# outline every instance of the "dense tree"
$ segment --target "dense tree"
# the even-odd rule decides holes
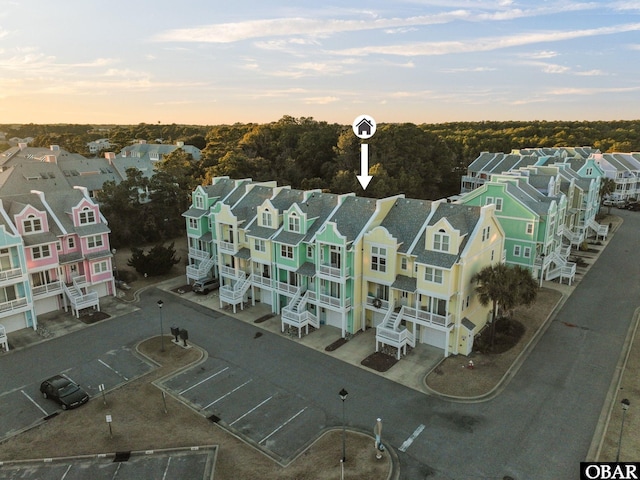
[[[127,260],[127,265],[131,266],[139,273],[144,275],[153,276],[161,275],[169,272],[173,266],[180,262],[180,258],[175,257],[176,252],[173,241],[168,247],[160,244],[151,248],[146,255],[141,248],[133,247],[131,250],[133,255]]]

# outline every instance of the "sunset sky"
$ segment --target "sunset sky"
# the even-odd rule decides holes
[[[640,118],[640,1],[508,0],[431,0],[336,2],[217,0],[182,1],[0,0],[0,123],[170,123],[209,124],[274,121],[285,115],[349,124],[361,113],[371,114],[377,122],[436,123],[454,121],[503,120],[607,120]]]

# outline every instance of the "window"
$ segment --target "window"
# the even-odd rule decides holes
[[[488,240],[490,236],[490,226],[485,227],[487,228],[483,228],[482,233],[482,241]]]
[[[101,247],[103,246],[103,239],[101,235],[94,235],[96,236],[91,236],[87,238],[87,242],[88,248],[92,248]]]
[[[283,245],[281,247],[281,255],[284,259],[285,258],[293,259],[293,246]]]
[[[39,246],[33,247],[32,252],[34,260],[35,259],[47,258],[51,257],[51,250],[49,245],[41,245],[43,246]]]
[[[406,271],[408,268],[408,262],[406,257],[402,257],[401,260],[401,269]]]
[[[523,252],[523,256],[526,258],[530,258],[531,256],[531,247],[524,247]]]
[[[434,250],[438,251],[449,252],[449,235],[442,233],[438,233],[434,235]]]
[[[42,231],[42,222],[40,218],[38,218],[34,215],[29,215],[23,222],[23,227],[25,234],[38,232]]]
[[[425,280],[432,283],[443,284],[443,270],[430,267],[426,267],[425,274]]]
[[[272,227],[272,216],[269,210],[268,209],[262,212],[262,225],[266,227]]]
[[[73,237],[68,237],[67,242],[68,248],[70,249],[74,249],[75,247],[75,238]]]
[[[586,169],[586,176],[591,176],[593,173],[593,169],[594,168],[590,167]]]
[[[533,223],[527,223],[526,228],[526,233],[530,235],[533,234],[534,227]]]
[[[372,246],[371,255],[371,269],[375,271],[386,272],[386,248],[374,246]]]
[[[519,257],[521,256],[521,246],[519,245],[514,245],[513,254],[514,256]]]
[[[254,244],[254,249],[259,252],[265,252],[266,250],[266,243],[264,240],[260,239],[255,239]]]
[[[307,258],[312,260],[314,256],[313,246],[311,245],[307,245],[306,254],[307,252]]]
[[[485,203],[486,205],[493,204],[494,202],[494,198],[492,197],[486,197],[486,203]]]
[[[93,264],[92,269],[93,269],[93,273],[96,274],[102,273],[108,271],[108,263],[107,261],[104,261]]]
[[[189,228],[194,229],[198,229],[198,220],[195,218],[189,218]]]
[[[503,199],[501,198],[496,198],[495,203],[496,207],[496,211],[502,211]]]
[[[289,231],[299,233],[300,231],[300,219],[295,214],[291,214],[288,218],[288,229]]]
[[[200,209],[204,209],[204,200],[202,196],[198,195],[199,196],[195,196],[194,200],[194,204],[195,208]]]
[[[88,207],[84,207],[82,211],[79,213],[79,217],[80,225],[89,224],[95,223],[95,213],[93,210]]]

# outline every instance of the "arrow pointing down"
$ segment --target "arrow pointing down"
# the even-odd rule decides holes
[[[369,183],[373,177],[369,175],[368,156],[368,144],[361,144],[361,174],[356,176],[361,185],[363,189],[367,190],[366,189]]]

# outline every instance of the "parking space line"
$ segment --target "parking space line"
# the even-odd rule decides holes
[[[123,375],[112,367],[100,359],[98,359],[98,363],[99,362],[106,367],[111,370],[126,381],[130,381],[129,380],[126,376]]]
[[[228,392],[204,407],[203,406],[203,410],[204,410],[210,407],[219,401],[225,398],[233,393],[238,390],[242,388],[252,381],[252,379],[249,379],[248,381]]]
[[[403,443],[399,449],[402,452],[406,452],[406,451],[413,442],[424,429],[426,425],[420,424],[408,439]]]
[[[306,410],[309,407],[305,407],[278,427],[268,435],[258,442],[260,444],[265,441],[280,430],[285,426],[292,421]]]
[[[268,397],[268,398],[257,405],[229,424],[231,426],[235,424],[237,422],[241,420],[251,413],[259,408],[263,405],[265,404],[273,398],[273,396]]]
[[[40,411],[44,413],[45,416],[47,416],[50,414],[45,410],[30,396],[23,390],[20,390],[24,396],[30,400]]]
[[[179,391],[179,395],[181,395],[185,393],[203,383],[225,371],[229,369],[229,367],[226,367],[221,370],[215,373],[195,384],[180,392]]]
[[[171,456],[168,457],[167,465],[166,465],[162,479],[162,480],[166,480],[167,475],[171,461]]]
[[[64,473],[62,477],[61,476],[61,480],[64,480],[71,469],[72,468],[72,464],[70,464],[67,469]]]

